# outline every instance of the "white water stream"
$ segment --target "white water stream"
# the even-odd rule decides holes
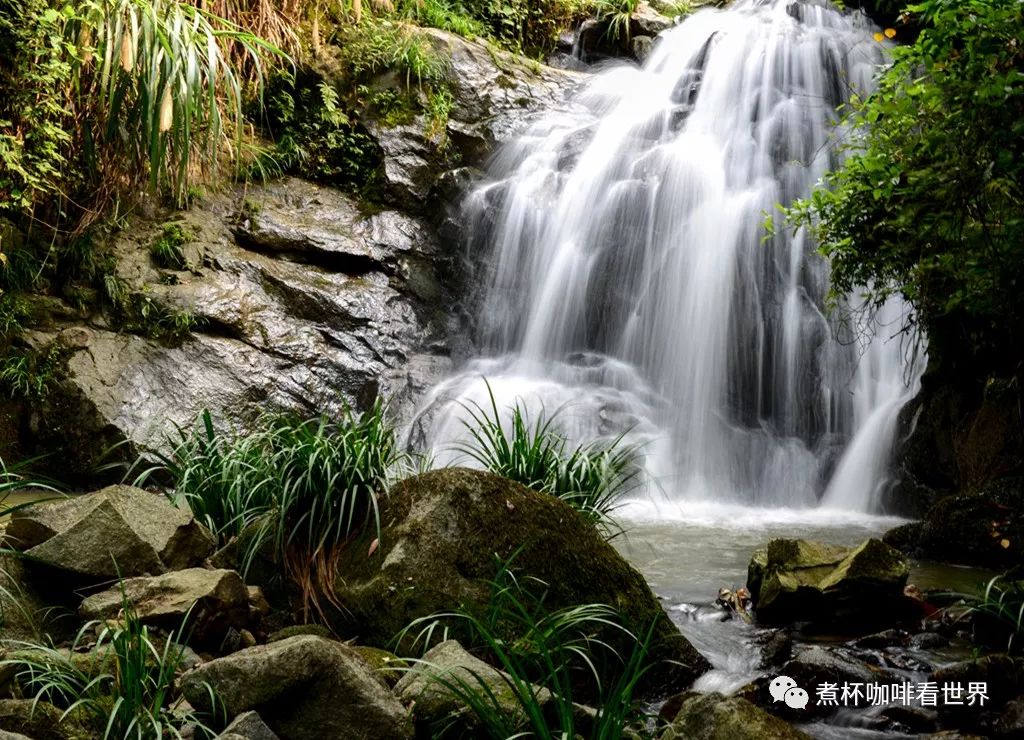
[[[560,426],[575,439],[611,438],[626,431],[643,441],[651,487],[633,508],[638,517],[691,517],[709,509],[725,516],[737,506],[801,511],[816,507],[870,513],[879,511],[885,493],[897,413],[916,390],[918,372],[907,365],[904,340],[893,338],[902,308],[894,302],[869,323],[847,307],[827,313],[828,267],[805,234],[779,228],[767,239],[764,220],[779,204],[807,194],[839,157],[836,108],[870,87],[887,54],[862,13],[842,13],[826,0],[739,0],[727,9],[702,9],[662,35],[643,68],[624,64],[602,71],[575,96],[573,110],[550,113],[498,152],[483,183],[463,203],[471,256],[480,267],[477,342],[482,355],[427,394],[414,425],[418,438],[428,440],[440,462],[451,461],[451,443],[464,434],[465,404],[488,404],[485,377],[503,409],[520,399],[536,414],[561,408]]]

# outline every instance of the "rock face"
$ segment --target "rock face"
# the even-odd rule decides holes
[[[529,63],[520,57],[439,29],[422,29],[422,33],[440,56],[448,61],[446,72],[453,105],[444,129],[439,131],[421,114],[410,121],[396,125],[378,121],[367,121],[368,131],[383,153],[383,184],[388,198],[400,208],[416,210],[436,208],[435,190],[442,173],[460,165],[482,162],[495,143],[508,139],[521,130],[532,115],[565,103],[568,92],[583,78],[577,73]]]
[[[668,729],[660,736],[662,740],[810,740],[810,736],[796,729],[787,723],[742,698],[726,697],[717,693],[704,694],[690,693],[682,697],[681,705]]]
[[[709,667],[706,661],[673,626],[641,576],[579,514],[560,501],[488,473],[464,469],[441,469],[401,482],[382,503],[380,546],[372,557],[367,557],[368,542],[349,547],[339,566],[336,594],[346,609],[335,618],[338,634],[358,636],[363,643],[383,645],[414,619],[463,607],[479,613],[485,608],[499,563],[513,557],[513,572],[544,581],[549,587],[544,605],[549,609],[589,603],[605,603],[621,611],[628,628],[641,633],[654,624],[652,657],[663,662],[649,677],[663,689],[686,686]]]
[[[908,563],[899,552],[876,539],[871,539],[853,549],[802,540],[777,539],[753,554],[749,567],[747,584],[753,598],[758,620],[767,624],[779,624],[796,621],[826,621],[833,626],[845,625],[869,631],[878,619],[897,621],[902,617],[904,587],[909,573]]]
[[[7,535],[15,546],[24,550],[30,561],[89,580],[98,581],[148,574],[156,574],[197,564],[214,551],[213,536],[185,510],[176,508],[161,496],[126,486],[111,486],[97,492],[62,500],[42,503],[17,512],[8,525]]]
[[[423,115],[394,127],[372,120],[361,121],[384,154],[378,201],[370,204],[331,188],[291,179],[208,194],[184,212],[149,211],[115,237],[116,270],[106,278],[107,303],[119,304],[101,315],[55,310],[51,321],[28,337],[35,350],[46,351],[58,341],[67,356],[67,373],[45,401],[35,404],[11,425],[25,454],[57,451],[61,480],[85,481],[105,450],[126,439],[132,444],[120,448],[129,459],[142,449],[163,449],[175,425],[191,425],[204,408],[229,424],[246,424],[253,406],[302,414],[336,413],[344,403],[364,408],[380,396],[389,397],[399,418],[408,401],[450,369],[452,355],[465,341],[455,329],[460,255],[439,238],[447,208],[470,166],[483,160],[495,143],[517,133],[534,113],[561,103],[581,76],[540,65],[433,28],[422,32],[447,61],[453,107],[445,127],[435,132]],[[168,221],[185,236],[182,264],[162,267],[151,253]]]
[[[249,711],[238,715],[228,726],[220,736],[220,740],[233,740],[240,738],[247,740],[279,740],[278,736],[271,730],[256,712]]]
[[[218,647],[228,629],[240,630],[253,627],[254,619],[250,609],[249,592],[239,575],[233,571],[193,568],[157,576],[126,579],[113,588],[90,596],[83,600],[79,612],[85,619],[100,620],[116,618],[125,598],[133,604],[139,618],[143,623],[162,627],[172,631],[177,630],[188,616],[188,631],[190,642],[196,645]]]
[[[340,643],[314,636],[296,636],[269,645],[253,647],[203,665],[181,678],[182,692],[193,706],[210,710],[207,684],[217,694],[219,705],[230,718],[249,711],[256,711],[282,740],[375,740],[379,738],[407,738],[412,736],[411,722],[405,709],[357,653]]]

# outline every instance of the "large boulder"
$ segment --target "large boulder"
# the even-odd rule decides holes
[[[103,620],[116,618],[126,598],[132,604],[141,622],[173,630],[180,628],[188,616],[188,633],[190,643],[215,649],[221,643],[228,629],[240,630],[253,627],[258,617],[251,608],[249,591],[239,575],[235,571],[193,568],[150,577],[130,578],[105,591],[84,598],[79,610],[81,616],[91,620]]]
[[[32,566],[41,565],[92,582],[149,574],[156,574],[201,563],[213,551],[215,543],[211,533],[196,521],[188,510],[175,507],[165,497],[127,486],[117,485],[93,493],[62,500],[44,502],[16,512],[7,527],[8,541],[23,551]]]
[[[537,579],[547,584],[545,606],[550,609],[589,603],[604,603],[619,610],[627,627],[640,635],[653,626],[652,658],[660,664],[648,677],[662,688],[683,687],[709,668],[708,663],[679,632],[666,615],[640,574],[626,563],[589,522],[557,498],[541,494],[490,473],[454,468],[433,471],[399,483],[381,503],[379,547],[369,556],[372,532],[346,550],[339,565],[336,595],[344,608],[334,619],[339,634],[357,636],[367,644],[385,645],[413,620],[462,608],[482,616],[501,562],[512,560],[512,570],[524,578]],[[457,638],[463,623],[453,622],[449,626]],[[621,645],[621,633],[611,632],[607,637]]]
[[[314,636],[296,636],[267,645],[253,647],[207,663],[188,673],[181,680],[181,691],[194,707],[212,711],[210,689],[216,697],[217,708],[232,718],[250,710],[256,711],[282,740],[375,740],[379,738],[410,738],[412,726],[408,713],[370,666],[352,649],[338,642]]]
[[[897,622],[904,618],[906,605],[903,590],[909,574],[908,562],[898,551],[877,539],[870,539],[853,549],[803,540],[777,539],[753,554],[748,569],[747,585],[753,598],[758,621],[768,624],[826,621],[832,626],[870,631],[880,623]]]
[[[256,712],[250,711],[238,715],[228,726],[220,736],[220,740],[280,740]]]
[[[718,693],[701,694],[689,693],[681,698],[680,706],[669,726],[661,736],[661,740],[810,740],[810,736],[753,704],[745,699],[737,697],[726,697]]]

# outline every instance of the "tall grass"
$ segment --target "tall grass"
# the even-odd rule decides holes
[[[509,409],[509,418],[506,424],[489,384],[487,408],[475,403],[463,405],[470,418],[463,423],[469,438],[455,448],[487,470],[542,492],[556,496],[577,510],[609,536],[622,532],[613,516],[623,497],[641,484],[641,470],[638,464],[639,445],[625,443],[621,435],[607,444],[593,443],[573,446],[557,427],[560,409],[549,415],[542,411],[532,422],[523,403],[518,400]]]
[[[405,458],[397,447],[394,429],[386,417],[385,406],[380,401],[362,415],[346,409],[336,421],[320,418],[305,421],[282,415],[263,415],[248,432],[224,432],[217,429],[208,411],[203,413],[200,424],[192,430],[180,430],[171,450],[134,479],[138,486],[159,475],[170,479],[175,498],[184,504],[224,542],[244,534],[243,569],[269,547],[289,578],[297,583],[303,595],[303,613],[308,617],[312,609],[322,614],[319,597],[332,601],[335,562],[348,541],[372,526],[379,532],[378,496],[387,489],[389,473]]]
[[[653,626],[638,636],[625,627],[615,609],[603,604],[589,604],[550,610],[544,604],[546,584],[538,580],[516,578],[510,560],[503,563],[494,582],[486,613],[481,617],[465,611],[434,615],[412,622],[397,639],[413,636],[415,642],[427,648],[435,640],[447,638],[445,623],[456,620],[471,633],[471,649],[503,672],[502,687],[470,671],[468,677],[441,671],[421,660],[412,670],[422,671],[467,706],[481,729],[475,736],[503,739],[515,737],[559,738],[587,737],[596,740],[616,740],[624,736],[636,737],[650,719],[635,698],[637,686],[650,667],[648,658]],[[610,631],[625,637],[631,651],[624,655],[596,635]],[[573,698],[582,695],[597,707],[596,715],[587,717]],[[435,728],[441,737],[459,718],[453,715],[443,727]]]
[[[108,740],[183,738],[182,730],[187,724],[199,737],[213,735],[176,692],[175,679],[183,660],[184,626],[160,647],[140,620],[132,604],[124,598],[121,621],[115,627],[91,621],[80,630],[69,651],[27,642],[9,642],[10,656],[0,664],[14,668],[16,681],[36,702],[46,701],[64,710],[61,720],[84,721],[98,737]]]
[[[1006,652],[1012,654],[1024,651],[1024,580],[1010,581],[999,575],[987,582],[984,592],[978,596],[964,598],[973,615],[987,617],[988,624],[982,623],[987,637],[992,638],[997,632],[1006,637]]]

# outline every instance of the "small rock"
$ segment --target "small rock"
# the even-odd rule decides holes
[[[997,738],[1015,739],[1024,738],[1024,696],[1010,702],[995,722],[993,729]]]
[[[47,702],[35,702],[31,699],[2,699],[0,703],[0,728],[18,737],[29,737],[35,740],[66,740],[67,735],[60,728],[62,712]]]
[[[182,677],[181,690],[188,701],[201,710],[211,710],[209,688],[217,695],[218,705],[231,718],[251,710],[258,712],[273,731],[283,740],[376,740],[380,738],[409,738],[412,734],[411,722],[406,710],[364,660],[352,649],[340,643],[314,636],[295,636],[272,644],[253,647],[207,663]]]
[[[143,623],[159,626],[172,631],[180,627],[187,615],[189,619],[190,642],[197,645],[218,646],[229,628],[243,629],[250,623],[249,593],[240,576],[233,571],[192,568],[152,577],[129,578],[109,590],[86,597],[78,610],[85,619],[102,620],[116,618],[122,607],[124,598],[132,603],[138,616]]]
[[[252,710],[238,715],[228,726],[221,736],[221,740],[231,735],[248,740],[279,740],[278,736],[271,730],[257,713]]]
[[[755,643],[759,645],[761,655],[760,668],[765,669],[779,666],[789,660],[792,654],[793,641],[790,631],[780,629],[771,631],[760,637],[755,639]]]
[[[479,688],[482,695],[489,693],[508,716],[525,719],[520,703],[511,686],[509,677],[501,671],[470,654],[456,640],[448,640],[434,647],[424,655],[422,661],[404,675],[395,686],[395,693],[405,704],[413,704],[415,717],[427,726],[457,713],[469,715],[471,711],[462,698],[446,686],[444,682],[467,686],[471,691]],[[537,691],[538,703],[543,704],[550,700],[551,694],[540,687]]]
[[[808,735],[744,699],[736,697],[726,697],[718,693],[702,694],[691,692],[682,697],[679,709],[668,728],[661,736],[661,740],[811,740]]]
[[[94,581],[160,573],[199,564],[214,550],[214,539],[207,529],[197,522],[187,510],[177,508],[163,497],[129,486],[118,485],[73,498],[39,504],[15,513],[7,529],[8,534],[31,561]]]
[[[936,632],[924,632],[911,636],[909,643],[909,647],[920,650],[927,650],[943,648],[949,645],[949,640],[944,636]]]
[[[881,715],[890,721],[899,725],[903,731],[916,734],[936,731],[938,713],[936,711],[918,707],[897,705],[893,704],[883,709]]]

